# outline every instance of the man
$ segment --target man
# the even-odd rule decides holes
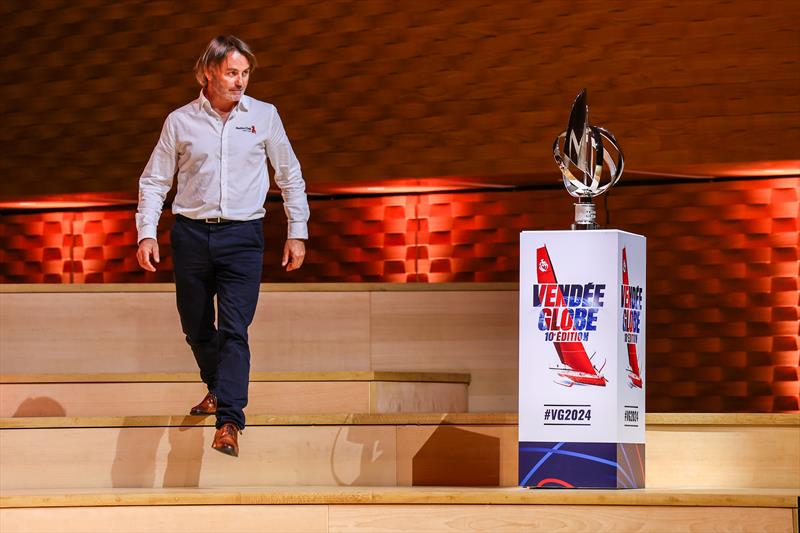
[[[212,447],[220,452],[238,457],[238,435],[245,426],[243,410],[247,403],[250,359],[247,330],[253,318],[259,293],[264,246],[262,221],[268,186],[267,158],[275,171],[275,181],[281,190],[288,222],[288,234],[281,263],[289,271],[299,268],[304,261],[309,211],[300,165],[293,152],[275,107],[244,95],[256,59],[248,46],[234,35],[213,38],[195,65],[195,75],[202,88],[198,98],[168,115],[157,144],[139,181],[139,203],[136,217],[139,245],[136,258],[143,269],[153,271],[160,260],[156,228],[165,198],[177,173],[177,193],[171,209],[177,217],[171,234],[177,302],[182,328],[209,392],[189,413],[193,415],[216,415],[216,431]],[[215,324],[214,296],[218,311]]]

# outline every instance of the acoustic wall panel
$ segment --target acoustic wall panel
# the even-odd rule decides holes
[[[143,0],[24,1],[0,2],[0,46],[11,51],[0,58],[3,75],[0,97],[3,118],[0,196],[115,191],[132,193],[167,114],[199,94],[191,70],[207,42],[216,34],[235,33],[250,43],[259,60],[247,93],[277,105],[306,174],[318,182],[353,183],[383,179],[438,176],[489,176],[546,172],[553,167],[549,146],[564,126],[571,101],[582,87],[588,88],[593,122],[608,127],[621,141],[631,169],[665,171],[683,165],[732,164],[781,160],[793,157],[800,140],[800,4],[795,0],[774,0],[768,3],[720,0],[679,2],[591,0],[576,5],[558,0],[519,3],[482,0],[435,2],[283,0],[279,2],[196,0],[190,3]]]
[[[798,213],[800,209],[800,178],[788,178],[618,187],[599,203],[599,220],[613,227],[648,236],[648,411],[800,411],[800,307]],[[449,193],[313,200],[307,261],[301,270],[288,274],[279,269],[286,224],[279,205],[271,202],[265,228],[267,248],[263,280],[267,282],[451,282],[518,281],[518,231],[567,228],[571,219],[571,201],[563,190]],[[162,259],[157,273],[143,273],[135,262],[136,236],[132,209],[1,215],[0,220],[0,280],[4,283],[44,283],[167,282],[172,279],[168,229],[173,220],[166,211],[159,231]]]

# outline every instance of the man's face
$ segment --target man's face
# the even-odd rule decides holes
[[[237,51],[233,51],[228,53],[223,62],[218,65],[205,69],[205,74],[208,80],[208,85],[209,97],[216,97],[231,103],[237,103],[243,95],[248,83],[250,71],[250,66],[247,58]]]

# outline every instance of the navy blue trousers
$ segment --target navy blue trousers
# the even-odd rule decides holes
[[[264,242],[262,220],[208,224],[178,215],[171,231],[177,304],[183,332],[199,366],[201,378],[208,388],[218,398],[216,428],[227,422],[233,422],[242,430],[245,426],[244,410],[248,400],[250,357],[248,341],[248,328],[254,318],[259,292],[263,260]],[[217,300],[217,313],[214,304],[215,295]]]

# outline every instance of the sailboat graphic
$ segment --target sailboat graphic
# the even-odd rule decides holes
[[[598,369],[594,366],[581,341],[554,341],[553,344],[560,360],[564,366],[558,366],[552,369],[557,371],[559,376],[568,380],[566,387],[575,384],[601,386],[605,386],[607,379],[601,373],[605,363]],[[557,284],[555,273],[546,246],[537,248],[537,279],[540,284]],[[560,286],[558,287],[559,299],[563,299]]]
[[[631,385],[635,387],[642,388],[642,382],[637,354],[636,344],[631,342],[627,342],[628,361],[630,368],[627,369]],[[626,248],[623,246],[622,253],[622,281],[624,286],[629,286],[629,281],[627,261]],[[629,323],[629,330],[633,327],[632,323]]]

